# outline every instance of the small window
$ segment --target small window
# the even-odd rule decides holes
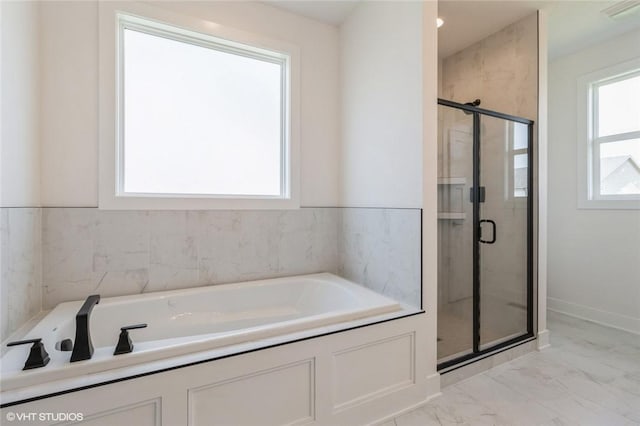
[[[505,168],[506,172],[506,182],[505,187],[507,191],[506,196],[506,200],[510,200],[527,199],[529,192],[529,126],[521,122],[505,121],[507,136],[507,154],[506,159],[507,163]]]
[[[590,200],[640,200],[640,69],[634,69],[628,72],[591,82],[589,89],[590,116],[589,129],[590,136],[588,157]]]
[[[121,15],[119,19],[118,70],[118,115],[116,197],[174,197],[286,199],[290,197],[290,173],[288,55],[152,22]]]

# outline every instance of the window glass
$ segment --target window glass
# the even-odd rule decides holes
[[[522,123],[513,122],[514,130],[514,150],[524,149],[528,149],[528,126]]]
[[[598,96],[598,101],[597,110],[598,114],[597,121],[597,137],[600,137],[640,130],[640,74],[634,77],[622,80],[597,86]]]
[[[122,158],[122,190],[126,193],[282,197],[286,179],[285,148],[283,135],[285,107],[283,97],[283,80],[284,64],[282,60],[261,57],[246,51],[211,47],[165,37],[125,27],[123,31],[123,90],[121,142]]]
[[[526,197],[528,193],[528,154],[518,154],[513,157],[514,159],[514,197]]]
[[[600,144],[600,191],[602,195],[627,195],[640,194],[640,139],[633,139]]]

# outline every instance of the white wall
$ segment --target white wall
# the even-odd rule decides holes
[[[537,307],[537,315],[536,319],[538,335],[537,346],[539,350],[547,348],[549,344],[549,332],[547,325],[548,235],[548,23],[548,13],[542,10],[538,10],[538,111],[537,138],[538,146],[537,155],[534,159],[534,166],[537,170],[537,187],[538,199],[534,201],[534,208],[537,212],[537,227],[534,225],[534,232],[537,232],[537,251],[535,260],[537,267],[534,277],[537,281],[537,292],[534,297]]]
[[[47,70],[42,82],[42,105],[47,114],[43,117],[42,134],[43,159],[42,163],[43,201],[44,206],[97,206],[98,86],[98,10],[96,1],[88,2],[55,2],[42,4],[41,25],[43,69]],[[301,53],[301,202],[302,206],[335,206],[338,201],[339,110],[338,103],[338,28],[308,19],[262,4],[251,2],[155,2],[156,6],[242,30],[285,41],[299,46]]]
[[[361,2],[341,26],[342,157],[341,178],[341,205],[348,206],[402,207],[420,207],[422,202],[422,182],[423,100],[422,35],[423,3],[417,2]]]
[[[97,80],[98,76],[97,47],[98,43],[97,2],[40,2],[41,59],[43,72],[41,82],[41,106],[43,113],[41,118],[42,178],[42,201],[44,206],[97,206],[97,119],[98,111]]]
[[[581,76],[640,56],[640,31],[635,31],[555,60],[549,64],[549,192],[548,283],[548,304],[549,308],[640,333],[640,210],[598,210],[577,208],[577,144],[587,142],[577,140],[577,79]]]
[[[38,59],[38,4],[31,2],[1,2],[1,86],[0,187],[0,207],[17,207],[38,206],[40,202],[40,163],[38,114],[39,116],[38,89],[39,64]]]
[[[437,31],[435,23],[437,16],[437,2],[429,1],[423,3],[422,24],[423,31],[421,55],[422,61],[422,130],[423,134],[422,149],[422,263],[422,286],[423,307],[426,312],[424,328],[427,337],[426,342],[426,352],[424,356],[427,366],[428,382],[431,386],[427,395],[432,395],[440,391],[439,375],[437,371],[437,292],[438,288],[437,235],[437,192],[438,122],[437,96],[438,92],[438,64]]]
[[[40,197],[39,100],[39,55],[38,4],[31,2],[0,2],[1,57],[0,62],[1,97],[0,106],[0,326],[0,341],[4,339],[41,309],[41,273],[40,250],[41,222]]]

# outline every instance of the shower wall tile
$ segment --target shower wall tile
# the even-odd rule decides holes
[[[42,306],[41,243],[41,208],[2,208],[0,212],[0,289],[1,332],[0,340],[4,340],[25,322],[39,312]]]
[[[416,209],[368,209],[346,208],[341,210],[339,225],[339,274],[346,278],[387,296],[415,307],[420,307],[421,283],[421,211]]]
[[[45,208],[43,212],[42,256],[44,291],[44,308],[50,308],[63,301],[82,299],[93,292],[106,296],[122,295],[290,275],[327,271],[336,273],[338,269],[337,247],[338,235],[338,212],[334,209],[314,208],[283,211],[110,211],[88,208]]]
[[[482,100],[480,107],[535,120],[537,115],[538,48],[537,43],[537,15],[533,14],[491,35],[477,43],[444,59],[442,70],[442,98],[462,103],[473,101],[478,98]]]

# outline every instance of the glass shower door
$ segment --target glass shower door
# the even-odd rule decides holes
[[[518,338],[529,331],[529,299],[530,255],[528,248],[531,235],[529,212],[530,172],[529,150],[530,128],[527,124],[502,118],[481,115],[479,131],[479,185],[481,189],[481,198],[479,204],[478,266],[479,280],[479,351]]]
[[[443,370],[500,348],[520,342],[533,336],[533,272],[532,257],[533,249],[532,176],[532,121],[481,108],[472,103],[463,104],[439,99],[438,214],[438,366]]]
[[[471,354],[474,348],[473,283],[473,214],[472,205],[469,201],[469,190],[473,183],[473,168],[474,140],[473,136],[474,116],[461,110],[441,105],[439,109],[438,208],[438,282],[438,360],[442,362]]]

